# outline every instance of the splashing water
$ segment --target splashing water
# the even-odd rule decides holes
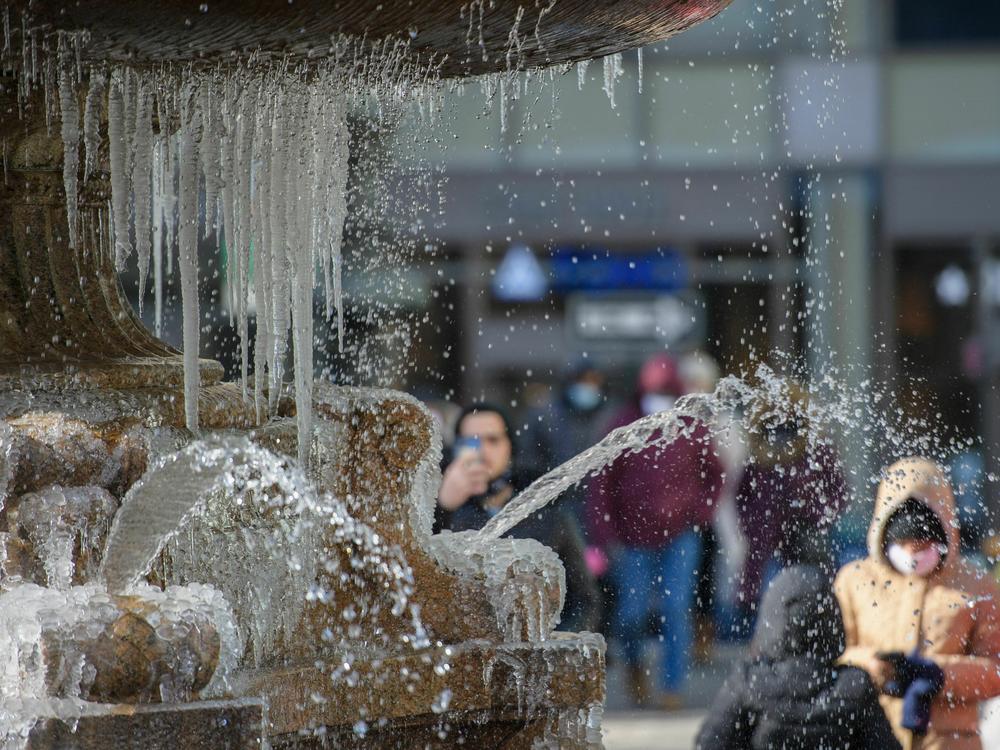
[[[958,446],[945,443],[926,421],[900,422],[892,406],[894,394],[875,391],[866,380],[861,390],[847,389],[832,368],[824,379],[812,385],[805,415],[796,414],[804,405],[796,403],[787,378],[765,365],[759,365],[751,378],[743,379],[731,376],[721,379],[712,394],[688,394],[680,398],[672,409],[649,415],[613,431],[595,445],[539,478],[513,499],[479,531],[472,533],[473,543],[479,544],[499,537],[578,483],[600,472],[620,456],[667,444],[691,434],[698,425],[707,427],[712,435],[720,431],[720,416],[735,416],[748,430],[753,428],[752,422],[782,421],[795,416],[806,416],[807,431],[805,437],[810,448],[829,441],[837,434],[849,434],[860,447],[872,453],[884,453],[889,461],[916,452],[943,460]],[[879,476],[875,474],[868,479],[874,486]]]
[[[219,438],[195,443],[155,464],[127,494],[113,524],[100,574],[111,591],[128,591],[151,572],[174,585],[197,581],[213,585],[232,603],[241,640],[258,665],[273,651],[277,637],[290,638],[299,624],[307,602],[329,603],[335,599],[320,581],[343,570],[342,583],[358,573],[375,577],[381,583],[353,604],[372,618],[385,613],[396,618],[410,616],[411,629],[404,635],[411,646],[426,643],[419,617],[409,608],[413,577],[400,553],[386,546],[370,528],[354,520],[340,502],[328,495],[318,495],[299,468],[243,438]],[[348,636],[361,636],[360,622],[352,622]]]

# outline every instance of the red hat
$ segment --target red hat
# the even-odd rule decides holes
[[[683,395],[684,390],[676,361],[669,355],[665,353],[658,353],[649,358],[643,365],[639,373],[638,382],[639,394],[658,393],[676,396]]]

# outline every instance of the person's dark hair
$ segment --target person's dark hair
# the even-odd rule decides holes
[[[456,437],[460,436],[462,423],[467,416],[474,414],[487,414],[492,413],[498,415],[501,419],[505,427],[506,433],[511,445],[513,456],[515,445],[515,440],[511,422],[506,412],[500,407],[494,404],[487,402],[475,402],[463,408],[456,419],[455,426],[455,433]]]
[[[910,539],[922,540],[943,545],[948,545],[947,534],[940,520],[935,512],[925,504],[916,498],[909,498],[890,516],[885,528],[883,544],[886,549],[892,543]]]

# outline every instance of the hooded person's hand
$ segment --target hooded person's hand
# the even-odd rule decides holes
[[[884,683],[883,692],[903,699],[903,709],[902,726],[917,735],[926,734],[929,724],[932,701],[944,686],[944,673],[938,665],[916,653],[904,655],[900,652],[891,652],[877,655],[892,667],[893,676]]]

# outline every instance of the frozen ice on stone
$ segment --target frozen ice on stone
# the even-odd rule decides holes
[[[102,566],[102,577],[112,591],[130,591],[148,572],[162,551],[166,551],[153,570],[159,579],[174,584],[205,582],[221,591],[234,609],[240,640],[257,664],[273,653],[276,638],[289,637],[299,622],[306,601],[329,602],[329,593],[316,586],[317,570],[338,571],[346,584],[359,574],[367,582],[373,574],[382,583],[371,590],[357,589],[365,616],[377,616],[380,611],[397,618],[408,615],[413,626],[409,640],[415,646],[424,639],[418,617],[410,609],[411,574],[398,552],[388,549],[372,531],[349,516],[342,504],[330,497],[318,495],[298,468],[241,437],[197,442],[159,461],[126,496],[114,523]],[[319,548],[319,538],[334,542],[333,548]]]
[[[5,656],[0,662],[0,696],[42,700],[49,696],[81,698],[81,682],[85,680],[85,657],[74,644],[78,642],[96,640],[120,614],[111,597],[97,585],[74,587],[65,590],[47,589],[28,583],[0,594],[0,652]],[[65,649],[45,649],[45,633],[52,633],[65,641]],[[9,734],[12,727],[0,724],[0,739]],[[14,717],[3,716],[9,723]]]
[[[114,597],[94,583],[60,590],[24,584],[0,594],[0,654],[0,695],[5,696],[0,709],[0,743],[20,740],[26,717],[18,708],[8,711],[8,698],[41,703],[54,699],[68,700],[71,712],[80,708],[76,700],[108,699],[123,690],[136,701],[190,700],[197,690],[211,696],[224,691],[226,678],[241,656],[231,610],[220,592],[203,585],[160,588],[144,585],[135,589],[129,597]],[[133,623],[145,634],[141,652],[132,654],[145,668],[149,679],[116,671],[115,642],[126,635],[115,630]]]
[[[11,498],[55,484],[67,486],[97,485],[113,492],[123,491],[145,468],[147,449],[141,430],[134,430],[116,435],[113,441],[105,440],[84,422],[66,417],[63,413],[43,411],[25,411],[22,415],[0,424],[0,506],[10,504]]]
[[[67,589],[73,583],[95,581],[111,522],[119,504],[106,489],[99,487],[78,487],[68,488],[53,486],[44,490],[22,496],[11,514],[9,524],[19,537],[28,541],[30,551],[42,562],[48,588]]]

